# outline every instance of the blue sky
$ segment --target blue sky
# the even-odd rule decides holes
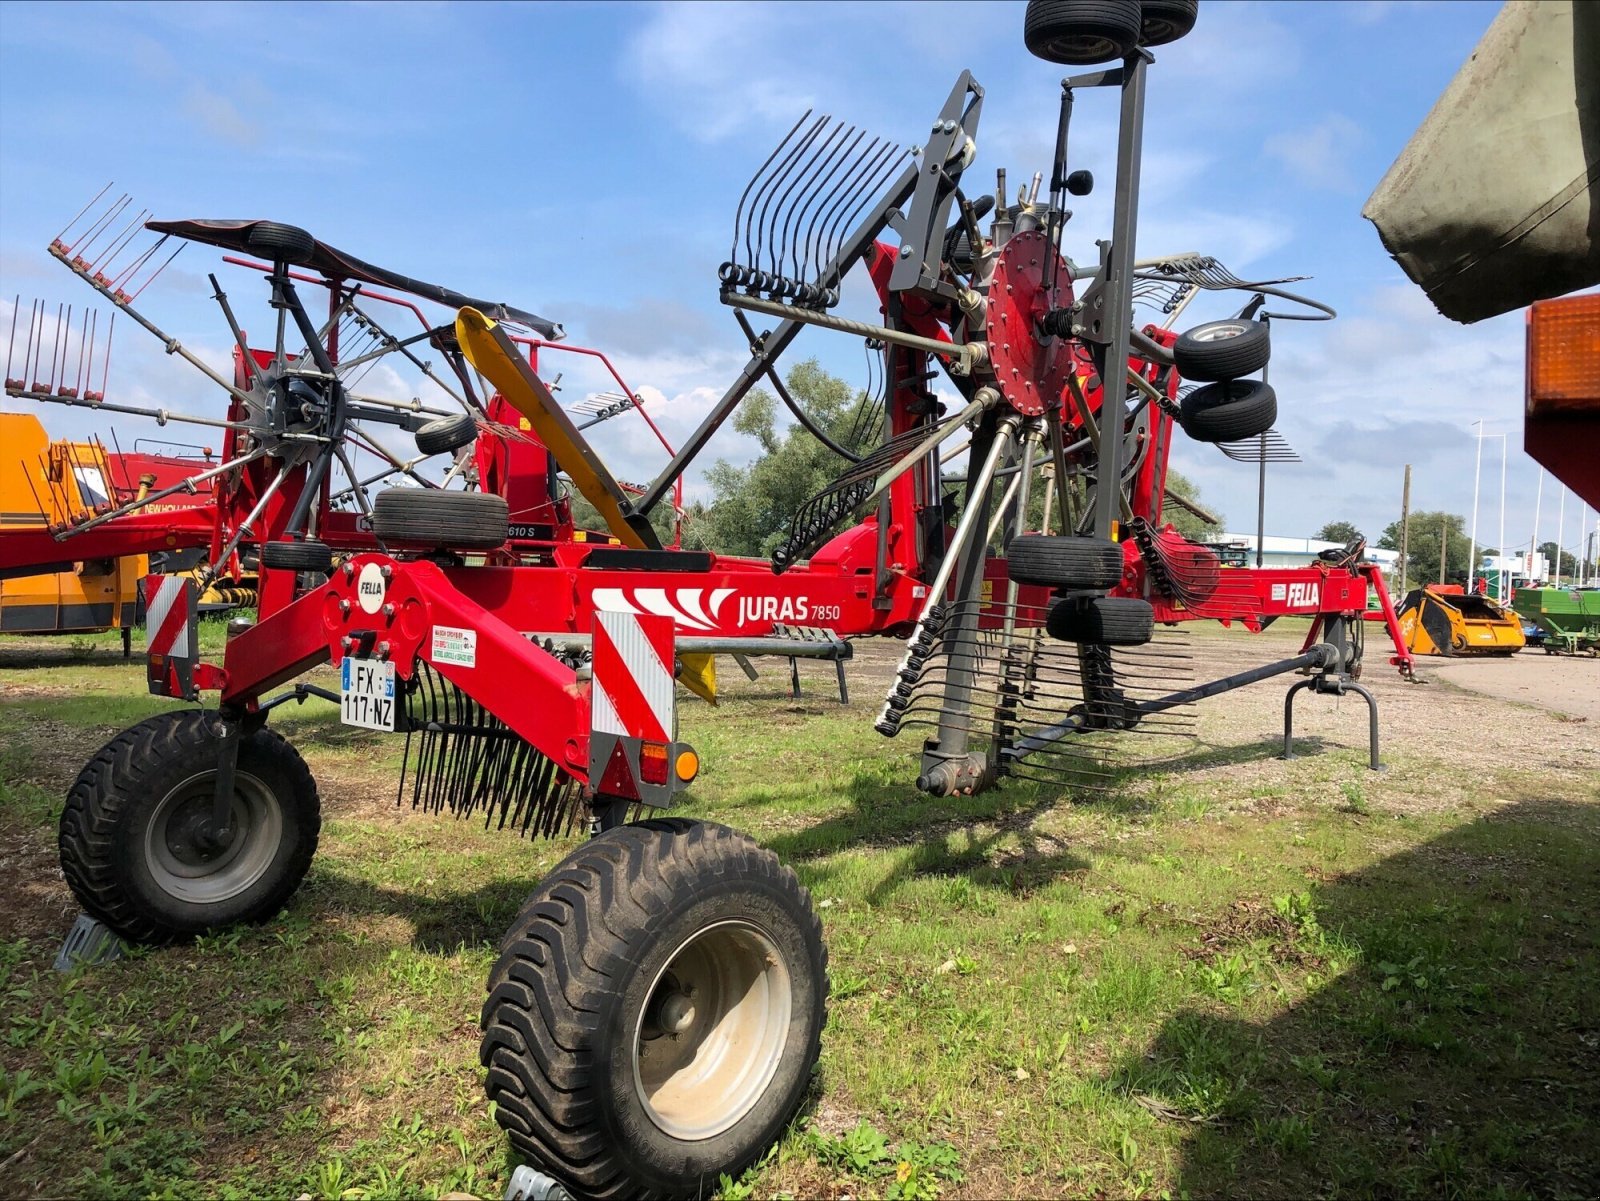
[[[1014,182],[1048,166],[1060,69],[1030,58],[1021,44],[1022,4],[400,5],[5,5],[0,8],[0,296],[86,303],[92,295],[43,252],[63,223],[109,180],[163,217],[264,217],[298,224],[344,251],[464,291],[508,300],[565,323],[572,341],[606,350],[674,436],[686,433],[744,363],[744,347],[714,283],[743,183],[801,111],[813,106],[909,145],[917,141],[963,67],[988,89],[971,181],[1005,166]],[[1497,12],[1492,4],[1204,3],[1194,34],[1160,52],[1151,76],[1139,252],[1207,251],[1242,275],[1314,275],[1307,288],[1341,310],[1337,323],[1275,326],[1273,380],[1280,396],[1280,429],[1308,462],[1274,470],[1268,485],[1268,532],[1305,535],[1328,519],[1351,519],[1374,536],[1398,514],[1403,464],[1414,464],[1413,508],[1471,509],[1474,418],[1509,436],[1507,544],[1528,542],[1538,467],[1520,453],[1521,314],[1463,328],[1441,318],[1387,257],[1360,206]],[[1109,94],[1082,98],[1073,130],[1074,162],[1103,181],[1067,228],[1067,251],[1086,260],[1107,229],[1114,158],[1114,112]],[[206,356],[224,358],[228,338],[203,282],[217,258],[196,246],[146,296],[150,313]],[[172,408],[215,409],[196,374],[119,328],[112,398],[160,397]],[[1208,448],[1183,443],[1175,460],[1235,529],[1254,525],[1255,473]],[[648,478],[660,462],[640,432],[612,422],[602,445],[619,477]],[[859,344],[811,330],[796,347],[844,373],[859,370]],[[1487,446],[1480,543],[1497,539],[1498,440]],[[223,278],[245,325],[265,326],[259,286],[237,271]],[[555,361],[569,403],[607,384],[589,365]],[[713,443],[711,457],[747,458],[754,447],[729,429]],[[1553,538],[1558,485],[1547,484],[1539,538]],[[87,429],[83,413],[49,411],[52,430]],[[1569,503],[1567,543],[1576,543],[1577,507]]]

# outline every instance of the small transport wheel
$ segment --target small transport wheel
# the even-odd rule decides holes
[[[1209,443],[1229,443],[1257,436],[1271,429],[1277,418],[1277,404],[1274,390],[1265,382],[1249,380],[1233,380],[1204,385],[1185,395],[1180,402],[1180,423],[1188,435],[1197,441]]]
[[[414,437],[417,448],[424,456],[454,451],[473,442],[477,436],[477,422],[468,412],[435,419],[421,426],[415,433]]]
[[[1180,335],[1173,348],[1174,361],[1181,376],[1188,380],[1210,382],[1238,379],[1250,375],[1266,366],[1270,358],[1270,328],[1263,322],[1244,319],[1229,319],[1204,323]]]
[[[453,549],[494,549],[504,544],[509,534],[509,511],[505,499],[493,494],[413,488],[392,488],[379,493],[374,502],[372,518],[373,529],[378,538],[387,542]]]
[[[1035,534],[1020,534],[1012,540],[1007,550],[1007,567],[1009,578],[1019,583],[1041,585],[1053,588],[1086,589],[1105,589],[1115,586],[1122,576],[1124,560],[1122,548],[1116,543],[1098,538]]]
[[[313,778],[299,754],[280,736],[263,728],[240,737],[230,839],[224,847],[211,846],[203,836],[212,811],[220,738],[216,712],[185,710],[160,714],[129,728],[105,745],[85,767],[69,792],[59,826],[59,848],[63,874],[82,907],[127,940],[156,945],[240,923],[267,920],[277,913],[303,880],[316,848],[320,827],[319,799]]]
[[[1199,0],[1141,0],[1141,24],[1140,44],[1147,47],[1167,44],[1178,40],[1192,31],[1198,15]]]
[[[1122,58],[1132,52],[1139,42],[1142,26],[1139,0],[1029,0],[1024,20],[1024,40],[1030,53],[1049,62],[1071,65],[1091,65]]]
[[[267,567],[326,574],[332,570],[333,552],[326,544],[315,540],[268,542],[261,545],[259,555],[261,564]]]
[[[826,953],[808,893],[776,856],[726,826],[680,819],[660,819],[614,828],[589,841],[557,866],[526,903],[507,935],[490,977],[480,1054],[497,1118],[517,1150],[584,1197],[687,1197],[711,1195],[721,1174],[736,1178],[778,1138],[801,1104],[819,1053],[827,990]]]
[[[307,265],[313,256],[316,243],[311,234],[300,227],[271,221],[259,221],[252,226],[246,236],[247,246],[275,262],[283,262],[295,265]]]
[[[1148,643],[1153,635],[1153,608],[1143,599],[1119,597],[1094,597],[1086,600],[1071,598],[1060,601],[1050,610],[1045,627],[1050,636],[1062,641],[1103,646],[1133,646]]]

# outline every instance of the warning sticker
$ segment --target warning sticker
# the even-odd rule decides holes
[[[435,625],[432,631],[430,659],[437,663],[450,663],[473,668],[476,664],[476,630]]]

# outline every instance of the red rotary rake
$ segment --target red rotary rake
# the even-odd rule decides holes
[[[820,926],[796,875],[744,836],[710,823],[652,817],[694,778],[699,760],[675,735],[673,680],[714,697],[714,654],[831,652],[861,633],[908,637],[907,652],[876,724],[885,735],[927,725],[918,788],[937,794],[982,789],[1013,775],[1092,787],[1118,747],[1181,727],[1180,710],[1199,699],[1289,671],[1308,673],[1289,691],[1358,692],[1377,711],[1358,678],[1369,588],[1398,638],[1382,577],[1354,548],[1289,571],[1230,568],[1164,523],[1166,462],[1177,433],[1226,446],[1266,440],[1278,403],[1265,378],[1273,321],[1333,314],[1269,281],[1246,282],[1200,254],[1138,262],[1133,255],[1147,50],[1188,31],[1194,0],[1033,0],[1028,45],[1054,62],[1121,64],[1063,81],[1055,160],[1019,194],[968,195],[984,89],[963,73],[922,145],[907,152],[823,116],[799,121],[744,190],[720,285],[751,346],[750,362],[649,486],[621,485],[582,435],[582,427],[639,407],[631,389],[565,410],[537,369],[539,353],[562,349],[553,321],[383,270],[278,222],[146,221],[160,239],[119,272],[86,251],[113,224],[105,218],[51,252],[228,395],[218,462],[207,575],[250,544],[261,559],[259,620],[234,624],[220,665],[199,658],[189,585],[158,585],[151,611],[151,689],[190,700],[215,691],[216,708],[168,712],[120,734],[90,761],[69,795],[61,826],[62,867],[86,910],[126,938],[156,942],[275,914],[307,873],[319,830],[317,786],[294,749],[265,725],[275,706],[321,695],[351,724],[405,733],[412,802],[548,836],[587,827],[592,836],[537,888],[506,937],[484,1007],[482,1056],[497,1116],[518,1150],[579,1192],[604,1196],[699,1194],[761,1155],[798,1108],[817,1056],[827,986]],[[799,511],[771,563],[667,547],[649,518],[748,391],[763,381],[841,457],[840,476]],[[271,349],[253,349],[212,276],[235,346],[231,376],[203,363],[134,309],[141,274],[171,238],[213,245],[266,280],[275,330]],[[845,443],[827,435],[784,386],[774,364],[807,325],[864,337],[876,377]],[[1066,153],[1076,96],[1115,88],[1122,110],[1112,236],[1087,268],[1061,254],[1068,199],[1094,186]],[[1288,614],[1316,618],[1301,654],[1217,681],[1173,683],[1185,660],[1155,629],[1204,618],[1261,626]],[[1171,327],[1199,295],[1241,292],[1238,312],[1178,334]],[[838,316],[844,279],[859,266],[880,301],[877,322]],[[362,385],[386,362],[426,382],[435,404]],[[139,522],[139,499],[59,533],[72,541]],[[599,546],[574,530],[569,486],[599,511],[611,535]],[[12,394],[113,409],[108,402],[7,384]],[[296,679],[328,662],[340,669],[338,690]],[[405,337],[386,325],[397,310],[421,320]],[[316,318],[297,285],[326,290]]]

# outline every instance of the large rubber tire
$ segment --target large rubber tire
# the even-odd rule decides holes
[[[490,1100],[514,1147],[584,1197],[709,1196],[722,1173],[735,1179],[777,1140],[803,1100],[818,1055],[827,994],[826,953],[808,893],[774,855],[726,826],[667,818],[619,827],[597,836],[563,861],[531,896],[504,940],[483,1012],[481,1053]],[[695,1056],[719,1066],[720,1081],[684,1077]],[[680,1022],[680,1039],[661,1031]]]
[[[1181,376],[1189,380],[1207,382],[1233,380],[1255,373],[1267,365],[1271,354],[1269,327],[1263,322],[1241,319],[1229,319],[1204,323],[1180,335],[1173,347],[1174,361]]]
[[[1254,437],[1271,429],[1277,418],[1277,404],[1274,390],[1265,382],[1249,380],[1233,380],[1205,385],[1184,396],[1180,404],[1180,422],[1188,435],[1197,441],[1211,443],[1230,443]]]
[[[316,243],[311,234],[302,228],[277,222],[261,221],[252,227],[246,237],[247,245],[252,249],[275,262],[279,261],[294,265],[307,265],[313,257]]]
[[[1070,65],[1091,65],[1125,57],[1138,45],[1142,26],[1139,0],[1029,0],[1024,20],[1024,41],[1030,53],[1049,62]]]
[[[1019,583],[1041,585],[1053,588],[1086,589],[1106,589],[1114,586],[1123,576],[1124,560],[1122,548],[1116,543],[1099,538],[1033,534],[1021,534],[1012,540],[1007,550],[1007,567],[1009,578]]]
[[[1140,44],[1148,47],[1162,45],[1178,40],[1192,31],[1198,15],[1199,0],[1141,0],[1141,27]]]
[[[186,710],[160,714],[129,728],[107,743],[86,765],[68,793],[57,840],[64,877],[82,907],[128,941],[161,944],[240,923],[267,920],[277,913],[302,882],[317,847],[321,809],[315,783],[299,754],[278,735],[263,728],[241,738],[237,759],[233,841],[220,853],[208,853],[194,840],[196,829],[211,813],[219,746],[216,713]]]
[[[477,423],[470,414],[463,413],[436,419],[425,424],[416,431],[414,437],[417,448],[424,456],[454,451],[473,442],[477,436]]]
[[[326,544],[315,540],[302,541],[266,542],[261,545],[259,555],[261,564],[267,567],[326,574],[332,570],[333,552]]]
[[[507,502],[498,495],[474,492],[458,492],[430,489],[396,488],[380,492],[374,501],[372,519],[374,533],[384,542],[453,549],[494,549],[504,544],[509,534],[509,516]]]
[[[1047,617],[1046,628],[1050,636],[1062,641],[1103,646],[1133,646],[1148,643],[1153,635],[1153,608],[1143,599],[1119,597],[1096,597],[1086,600],[1068,599],[1058,602]]]

